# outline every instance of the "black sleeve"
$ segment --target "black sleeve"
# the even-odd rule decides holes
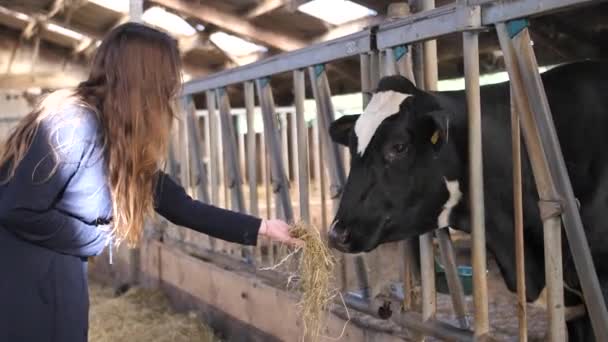
[[[245,245],[256,245],[261,219],[229,210],[218,208],[193,199],[189,196],[181,186],[177,184],[164,172],[160,171],[155,193],[155,211],[174,224],[192,229],[216,238]]]

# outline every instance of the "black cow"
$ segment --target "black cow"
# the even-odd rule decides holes
[[[468,143],[465,91],[424,92],[400,75],[382,78],[366,111],[361,115],[343,117],[333,122],[329,133],[335,142],[348,146],[352,155],[350,172],[339,208],[329,234],[330,242],[334,248],[347,253],[369,252],[382,243],[412,238],[440,227],[450,227],[468,232],[470,225],[468,194]],[[608,144],[608,61],[584,61],[556,67],[542,74],[544,84],[562,149],[576,197],[580,202],[580,211],[605,298],[608,298],[608,263],[600,261],[608,259],[608,155],[601,152]],[[509,83],[481,86],[481,95],[487,247],[494,255],[506,284],[511,291],[516,291],[514,244]],[[545,286],[542,224],[537,204],[539,200],[526,152],[522,150],[522,161],[525,243],[526,293],[528,302],[536,300]],[[580,287],[565,236],[563,253],[566,306],[581,304]],[[589,341],[594,339],[587,316],[568,323],[569,341]]]

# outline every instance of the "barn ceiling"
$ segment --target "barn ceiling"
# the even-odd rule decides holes
[[[145,21],[167,31],[178,40],[183,59],[186,78],[199,77],[233,67],[357,31],[386,19],[390,0],[353,0],[359,11],[369,14],[361,18],[349,20],[347,13],[306,13],[306,8],[315,8],[315,3],[308,0],[145,0],[144,5]],[[128,20],[128,0],[0,0],[0,41],[5,55],[0,55],[0,88],[37,86],[52,87],[58,75],[52,73],[81,72],[74,79],[86,74],[86,65],[102,37],[114,27]],[[531,29],[540,65],[586,58],[603,58],[607,55],[608,3],[601,1],[595,5],[533,19]],[[439,71],[442,78],[462,76],[462,52],[460,35],[455,34],[438,40]],[[329,73],[333,93],[356,92],[359,88],[359,67],[356,58],[332,63]],[[484,72],[502,70],[503,66],[494,32],[486,32],[480,36],[481,65]],[[278,104],[291,102],[291,79],[279,75],[273,82]],[[29,59],[33,67],[16,67],[24,58]],[[438,7],[452,1],[437,0]],[[322,0],[324,5],[340,0]],[[333,24],[334,19],[340,21],[340,25]],[[49,67],[44,69],[47,58]],[[235,87],[234,93],[241,91]]]

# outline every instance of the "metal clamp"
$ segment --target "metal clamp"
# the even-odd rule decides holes
[[[541,199],[538,203],[540,211],[541,218],[543,221],[551,218],[560,216],[563,212],[562,200],[543,200]]]

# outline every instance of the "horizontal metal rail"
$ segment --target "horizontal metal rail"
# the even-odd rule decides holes
[[[314,65],[326,63],[372,51],[377,48],[381,50],[387,48],[435,38],[446,34],[476,29],[477,25],[469,21],[470,14],[477,6],[481,6],[481,26],[488,26],[511,19],[544,14],[577,5],[583,5],[599,1],[597,0],[553,0],[547,1],[527,0],[505,1],[500,0],[490,1],[478,1],[461,4],[452,4],[415,14],[405,18],[386,22],[376,28],[369,28],[356,33],[301,49],[277,55],[267,59],[241,67],[231,69],[184,83],[183,95],[190,95],[213,89],[299,69]]]
[[[398,307],[391,309],[395,311],[391,313],[386,313],[387,308],[382,305],[371,305],[365,300],[353,295],[347,294],[344,298],[345,302],[350,308],[377,318],[386,319],[387,314],[392,321],[400,324],[403,328],[410,330],[440,339],[444,341],[474,341],[473,333],[468,330],[455,327],[450,324],[439,321],[435,319],[431,319],[423,321],[422,316],[418,313],[406,311],[401,311]],[[375,310],[375,308],[382,308],[384,312],[380,313],[380,310]]]
[[[357,56],[362,53],[371,51],[373,49],[372,40],[372,31],[368,29],[356,33],[301,49],[281,54],[276,55],[267,59],[247,65],[231,69],[198,79],[192,80],[184,84],[183,95],[188,95],[198,93],[207,90],[227,86],[232,84],[239,83],[311,66],[312,65],[321,64],[353,56]]]
[[[447,34],[476,29],[476,25],[469,23],[470,12],[475,11],[475,7],[481,6],[481,27],[488,26],[514,19],[545,14],[574,6],[600,2],[596,0],[550,0],[546,1],[530,0],[503,1],[499,0],[491,1],[474,0],[464,4],[453,4],[444,6],[431,10],[418,13],[408,17],[379,25],[376,35],[377,48],[381,50],[399,45],[403,45],[435,38]]]

